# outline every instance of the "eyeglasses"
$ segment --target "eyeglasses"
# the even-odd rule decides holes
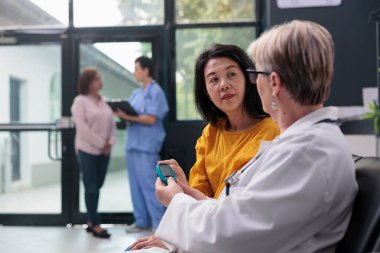
[[[258,71],[254,69],[246,69],[246,73],[247,72],[249,77],[249,81],[253,84],[257,84],[258,73],[259,74],[267,75],[267,76],[271,74],[270,72]]]

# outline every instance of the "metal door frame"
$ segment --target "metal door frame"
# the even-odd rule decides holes
[[[158,83],[162,85],[165,91],[167,88],[167,66],[162,63],[166,62],[163,58],[166,54],[167,49],[163,46],[165,42],[165,36],[166,30],[161,26],[144,28],[144,32],[141,28],[136,27],[120,28],[92,28],[76,29],[75,33],[71,34],[68,38],[72,47],[71,54],[73,58],[71,61],[72,65],[71,73],[75,73],[76,80],[79,75],[79,45],[82,43],[121,42],[150,42],[152,45],[152,58],[156,66],[159,66],[156,73]],[[82,224],[86,223],[86,218],[84,213],[80,213],[79,208],[79,171],[75,163],[75,171],[73,172],[72,182],[71,186],[73,190],[71,194],[72,200],[72,205],[70,219],[70,223],[77,224]],[[100,213],[101,221],[102,223],[111,224],[129,224],[133,222],[133,213]],[[75,84],[74,80],[71,81]],[[73,99],[76,94],[71,98]]]

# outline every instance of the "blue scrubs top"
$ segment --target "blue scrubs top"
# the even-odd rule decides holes
[[[169,108],[165,95],[161,87],[156,82],[151,82],[144,91],[143,87],[137,89],[132,92],[129,102],[139,115],[148,114],[156,117],[156,122],[152,125],[148,125],[136,123],[130,123],[127,128],[126,150],[129,151],[133,150],[152,153],[159,153],[166,134],[163,124],[163,119]]]

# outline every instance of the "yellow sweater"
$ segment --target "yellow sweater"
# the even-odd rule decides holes
[[[209,197],[218,198],[225,185],[224,180],[234,172],[238,170],[256,155],[262,140],[270,141],[280,134],[280,129],[272,119],[268,117],[249,128],[245,130],[237,132],[229,132],[225,130],[225,125],[226,121],[221,121],[213,126],[209,124],[205,127],[201,136],[198,140],[196,146],[196,162],[191,169],[189,177],[189,182],[192,187],[199,190]]]

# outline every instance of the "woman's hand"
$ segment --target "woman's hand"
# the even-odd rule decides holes
[[[183,192],[182,188],[176,183],[172,177],[169,177],[167,181],[169,185],[164,185],[161,180],[160,178],[157,178],[155,186],[156,190],[156,194],[157,198],[160,202],[162,204],[166,207],[169,205],[174,196],[178,193],[179,193]]]
[[[206,199],[207,197],[201,192],[191,187],[188,182],[186,178],[185,174],[183,170],[179,165],[177,161],[173,159],[169,159],[171,160],[164,160],[157,162],[160,164],[169,164],[173,170],[176,176],[177,182],[178,185],[182,188],[183,192],[194,198],[198,200]]]
[[[169,164],[171,167],[178,181],[182,182],[184,184],[189,185],[189,184],[186,178],[185,174],[183,170],[179,165],[177,161],[173,159],[169,159],[171,160],[164,160],[157,162],[160,164]]]
[[[135,242],[130,246],[131,250],[145,249],[153,247],[157,247],[165,249],[168,249],[162,241],[157,238],[153,236],[147,236],[149,237],[144,237],[140,239]]]
[[[107,142],[102,148],[101,153],[104,155],[109,155],[111,150],[111,144],[110,144]]]

